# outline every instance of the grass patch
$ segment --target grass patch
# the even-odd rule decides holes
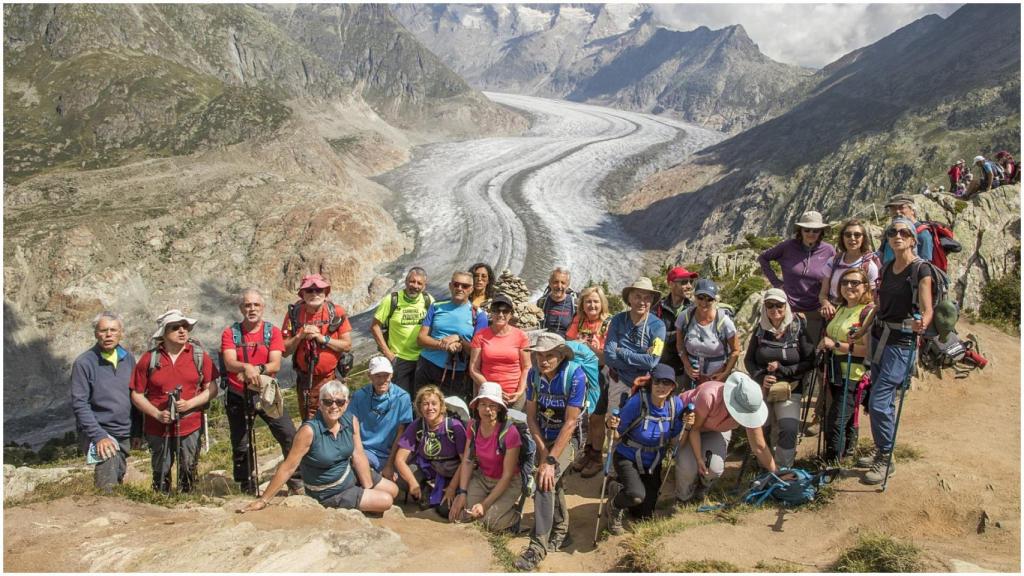
[[[39,484],[31,492],[20,498],[4,500],[4,506],[9,507],[23,506],[40,502],[51,501],[70,496],[80,496],[95,495],[97,491],[94,486],[93,474],[83,473],[71,475],[55,482],[47,482]]]
[[[156,505],[168,508],[172,508],[180,504],[190,502],[202,504],[207,504],[213,502],[209,497],[195,492],[186,494],[181,493],[173,494],[166,494],[152,490],[149,486],[143,486],[135,484],[123,484],[115,487],[113,493],[128,500],[140,503]]]
[[[685,519],[674,517],[665,517],[639,521],[632,523],[632,534],[626,538],[624,545],[627,551],[618,561],[617,568],[627,572],[673,572],[678,571],[685,572],[691,570],[679,570],[675,566],[662,563],[658,557],[659,548],[658,543],[663,538],[706,523],[707,521],[699,519]]]
[[[909,444],[897,444],[894,449],[894,455],[898,461],[915,461],[923,458],[923,453],[916,446]]]
[[[920,550],[912,544],[900,542],[887,535],[879,533],[867,533],[860,536],[857,544],[842,554],[833,568],[836,572],[921,572],[922,566],[919,556]]]
[[[682,573],[715,573],[720,572],[735,573],[742,572],[737,566],[729,562],[725,561],[708,559],[702,560],[690,560],[683,562],[673,564],[670,571]]]
[[[520,572],[514,565],[517,555],[507,548],[512,537],[507,533],[497,533],[486,530],[479,522],[477,526],[488,542],[492,550],[495,562],[502,571],[507,572]]]
[[[801,566],[791,562],[783,560],[774,560],[772,561],[758,561],[754,567],[754,571],[758,572],[781,573],[802,572],[803,568]]]

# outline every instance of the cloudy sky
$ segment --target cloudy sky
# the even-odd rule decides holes
[[[715,29],[734,24],[741,24],[763,53],[780,62],[819,68],[851,51],[872,43],[927,14],[937,14],[945,19],[963,4],[659,4],[652,7],[664,23],[679,30],[691,30],[701,25]]]

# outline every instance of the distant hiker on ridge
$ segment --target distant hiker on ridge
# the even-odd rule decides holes
[[[122,482],[127,469],[126,459],[130,454],[131,444],[141,437],[141,416],[132,405],[129,385],[136,362],[133,354],[120,345],[123,335],[123,323],[120,315],[105,311],[97,315],[92,323],[96,344],[77,357],[72,365],[71,388],[72,404],[82,452],[100,461],[95,465],[94,483],[97,488],[108,490]]]

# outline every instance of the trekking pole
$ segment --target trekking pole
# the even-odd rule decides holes
[[[611,471],[611,466],[612,456],[615,450],[617,437],[617,430],[613,430],[611,434],[606,435],[604,444],[608,451],[603,468],[603,478],[599,501],[599,508],[595,524],[594,543],[596,546],[599,536],[599,530],[605,494],[609,476]],[[613,417],[618,417],[620,412],[619,408],[614,408],[612,412]]]
[[[846,362],[847,363],[845,377],[842,382],[841,405],[839,425],[839,439],[836,452],[840,469],[842,466],[842,462],[846,449],[846,402],[852,365],[853,335],[859,329],[859,324],[853,324],[848,332],[848,343],[849,347]]]
[[[660,485],[663,485],[667,478],[669,471],[674,467],[679,447],[679,443],[674,441],[672,450],[668,452],[669,463],[663,473]],[[678,437],[681,438],[686,432],[685,416],[695,410],[695,406],[692,402],[687,404],[683,411],[684,422],[683,427]]]
[[[806,396],[806,402],[802,404],[801,411],[801,424],[798,433],[797,443],[799,444],[804,436],[804,430],[807,425],[807,420],[810,414],[810,410],[813,404],[813,396],[817,385],[818,375],[818,367],[822,363],[823,352],[819,351],[816,356],[814,366],[812,369]]]
[[[202,452],[205,454],[209,452],[209,439],[208,420],[207,415],[204,410],[202,414],[203,446]]]
[[[181,463],[180,460],[180,440],[179,436],[180,432],[179,418],[176,403],[180,396],[182,387],[178,386],[168,397],[168,406],[174,438],[175,454],[168,472],[168,485],[172,494],[176,494],[178,489],[180,489],[180,481],[175,483],[172,469],[176,464],[180,476]],[[161,475],[163,472],[161,462]]]
[[[304,406],[303,406],[305,413],[301,415],[304,420],[307,419],[307,415],[309,411],[310,403],[310,393],[313,386],[315,369],[319,356],[316,341],[311,339],[306,341],[308,370],[307,385],[303,391]]]
[[[822,369],[822,385],[819,394],[822,398],[822,405],[826,414],[828,413],[828,396],[831,381],[834,377],[833,365],[834,355],[830,352],[825,355],[825,363]],[[821,459],[824,446],[824,439],[825,433],[824,426],[820,426],[817,439],[817,451],[816,458]],[[821,414],[818,415],[819,423],[821,420]]]
[[[886,490],[888,478],[890,473],[892,460],[895,449],[900,420],[905,400],[905,394],[910,385],[913,372],[916,351],[917,351],[918,340],[915,338],[914,345],[911,349],[906,371],[900,393],[900,400],[893,431],[893,443],[888,455],[886,466],[886,471],[881,488],[882,493]],[[916,314],[913,316],[920,320],[920,315]]]
[[[257,499],[261,496],[259,488],[259,476],[258,459],[256,445],[255,420],[255,412],[252,394],[246,386],[245,391],[246,413],[246,423],[248,427],[249,446],[247,451],[250,462],[250,482],[256,493]]]

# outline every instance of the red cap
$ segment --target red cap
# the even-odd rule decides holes
[[[310,275],[307,275],[302,278],[301,284],[298,292],[301,298],[301,292],[306,289],[312,287],[316,287],[325,289],[325,295],[330,293],[330,283],[319,274],[314,274]]]
[[[667,282],[673,282],[682,279],[694,279],[699,277],[698,273],[689,271],[684,267],[674,267],[667,273]]]

